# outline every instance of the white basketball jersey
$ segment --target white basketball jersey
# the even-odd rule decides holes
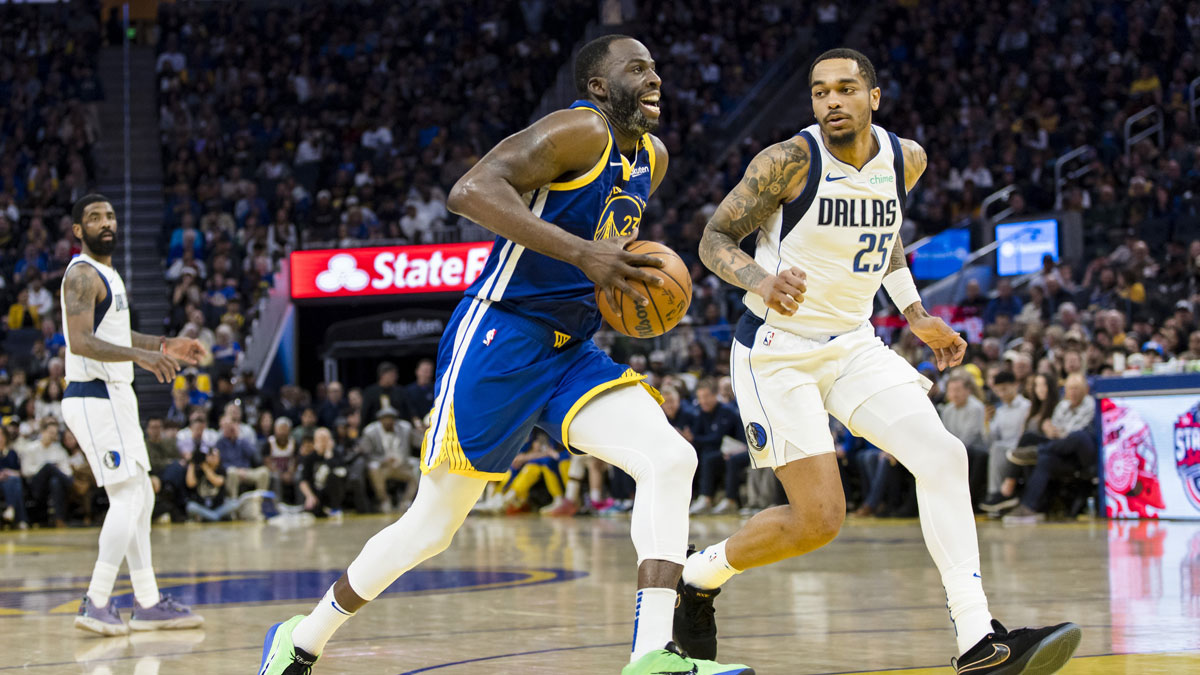
[[[81,253],[72,259],[67,268],[68,273],[73,266],[84,264],[91,265],[99,274],[104,283],[107,292],[105,298],[97,303],[94,310],[94,333],[97,338],[117,346],[132,347],[129,306],[126,290],[121,277],[115,269]],[[65,377],[68,382],[82,382],[100,380],[111,383],[133,383],[133,362],[101,362],[77,355],[71,350],[69,331],[65,331],[67,350],[65,361]],[[66,326],[66,301],[60,298],[63,309],[62,326]]]
[[[810,167],[804,191],[794,201],[784,204],[758,233],[755,261],[774,274],[794,266],[806,272],[807,291],[795,314],[789,317],[768,310],[760,295],[747,292],[744,302],[753,313],[771,325],[803,336],[830,336],[843,334],[862,326],[872,315],[874,297],[879,289],[902,223],[906,196],[902,153],[897,137],[877,126],[870,127],[878,142],[879,152],[860,169],[834,158],[824,144],[818,125],[812,125],[797,135],[810,145]]]

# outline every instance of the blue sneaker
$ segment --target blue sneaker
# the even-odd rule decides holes
[[[146,608],[135,602],[130,624],[131,630],[142,631],[168,629],[183,629],[198,628],[204,624],[204,619],[200,616],[193,613],[189,607],[180,603],[170,595],[160,592],[160,601],[151,607]]]
[[[292,640],[292,632],[305,617],[298,614],[287,621],[273,625],[268,631],[264,639],[262,659],[258,675],[311,675],[312,667],[319,657],[295,646]]]
[[[80,605],[79,610],[74,622],[74,626],[79,629],[107,636],[114,636],[127,635],[131,629],[122,620],[118,611],[110,600],[106,607],[97,607],[86,594]]]

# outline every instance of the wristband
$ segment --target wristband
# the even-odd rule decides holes
[[[901,312],[921,300],[913,278],[910,271],[905,267],[891,272],[883,278],[882,283],[892,301]]]
[[[165,350],[166,342],[167,338],[164,336],[160,336],[160,354],[165,354]]]

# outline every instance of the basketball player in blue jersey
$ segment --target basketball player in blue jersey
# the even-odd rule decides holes
[[[760,153],[708,223],[699,249],[703,262],[723,279],[746,290],[747,312],[739,323],[731,356],[731,373],[754,465],[773,468],[788,495],[788,504],[759,512],[730,538],[687,558],[674,637],[690,653],[701,658],[716,658],[716,630],[712,603],[721,586],[737,573],[810,552],[834,539],[847,510],[827,417],[831,413],[853,432],[900,460],[916,478],[922,533],[942,578],[957,636],[956,672],[974,675],[1044,675],[1060,670],[1078,646],[1082,632],[1075,624],[1009,631],[992,619],[982,585],[964,445],[945,429],[927,395],[928,381],[875,337],[870,321],[874,298],[881,285],[906,317],[913,333],[933,349],[939,369],[960,364],[967,343],[941,320],[926,313],[909,272],[899,234],[907,195],[926,168],[926,152],[915,142],[899,138],[871,123],[881,97],[873,66],[864,54],[839,48],[818,56],[809,73],[816,124]],[[740,250],[739,241],[758,231],[755,258]]]
[[[73,233],[81,241],[81,253],[70,261],[62,277],[61,302],[66,341],[65,372],[67,382],[62,403],[63,419],[76,438],[99,486],[105,490],[110,505],[99,535],[99,554],[88,589],[74,622],[77,628],[107,636],[127,634],[131,630],[199,627],[204,619],[166,594],[160,594],[152,564],[150,534],[155,497],[149,474],[150,464],[138,415],[138,404],[133,389],[134,363],[154,374],[160,382],[171,382],[183,362],[194,365],[207,354],[204,346],[194,339],[151,336],[131,331],[128,296],[121,275],[113,268],[111,257],[116,246],[117,220],[111,202],[100,194],[85,195],[72,208]],[[122,561],[127,561],[135,602],[128,625],[110,599]]]
[[[338,627],[410,568],[446,549],[489,480],[501,480],[535,425],[564,446],[593,455],[628,472],[638,483],[630,530],[639,561],[632,653],[622,674],[749,675],[751,668],[690,659],[670,642],[677,584],[686,554],[687,512],[697,454],[667,422],[655,391],[641,384],[642,375],[615,363],[590,340],[602,323],[593,296],[597,287],[612,296],[618,290],[645,301],[629,282],[657,279],[640,267],[660,266],[654,258],[629,253],[646,201],[666,175],[667,155],[664,145],[650,133],[658,127],[660,84],[650,53],[639,41],[623,36],[604,36],[585,45],[577,56],[574,77],[581,99],[499,143],[453,187],[447,206],[499,235],[481,277],[470,287],[449,323],[439,348],[434,405],[423,445],[421,482],[415,502],[402,518],[373,537],[312,612],[272,627],[266,636],[259,675],[306,675]]]

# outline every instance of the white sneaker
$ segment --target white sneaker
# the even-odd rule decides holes
[[[10,505],[3,510],[2,515],[0,515],[5,522],[12,522],[15,518],[15,511],[14,507]]]
[[[723,498],[711,512],[712,515],[716,515],[733,514],[737,512],[738,508],[736,502],[728,498]]]
[[[689,510],[689,515],[699,515],[706,514],[712,506],[710,497],[704,496],[699,496],[693,503]]]
[[[393,504],[390,499],[384,499],[381,503],[381,511],[384,513],[393,513],[395,509]]]

